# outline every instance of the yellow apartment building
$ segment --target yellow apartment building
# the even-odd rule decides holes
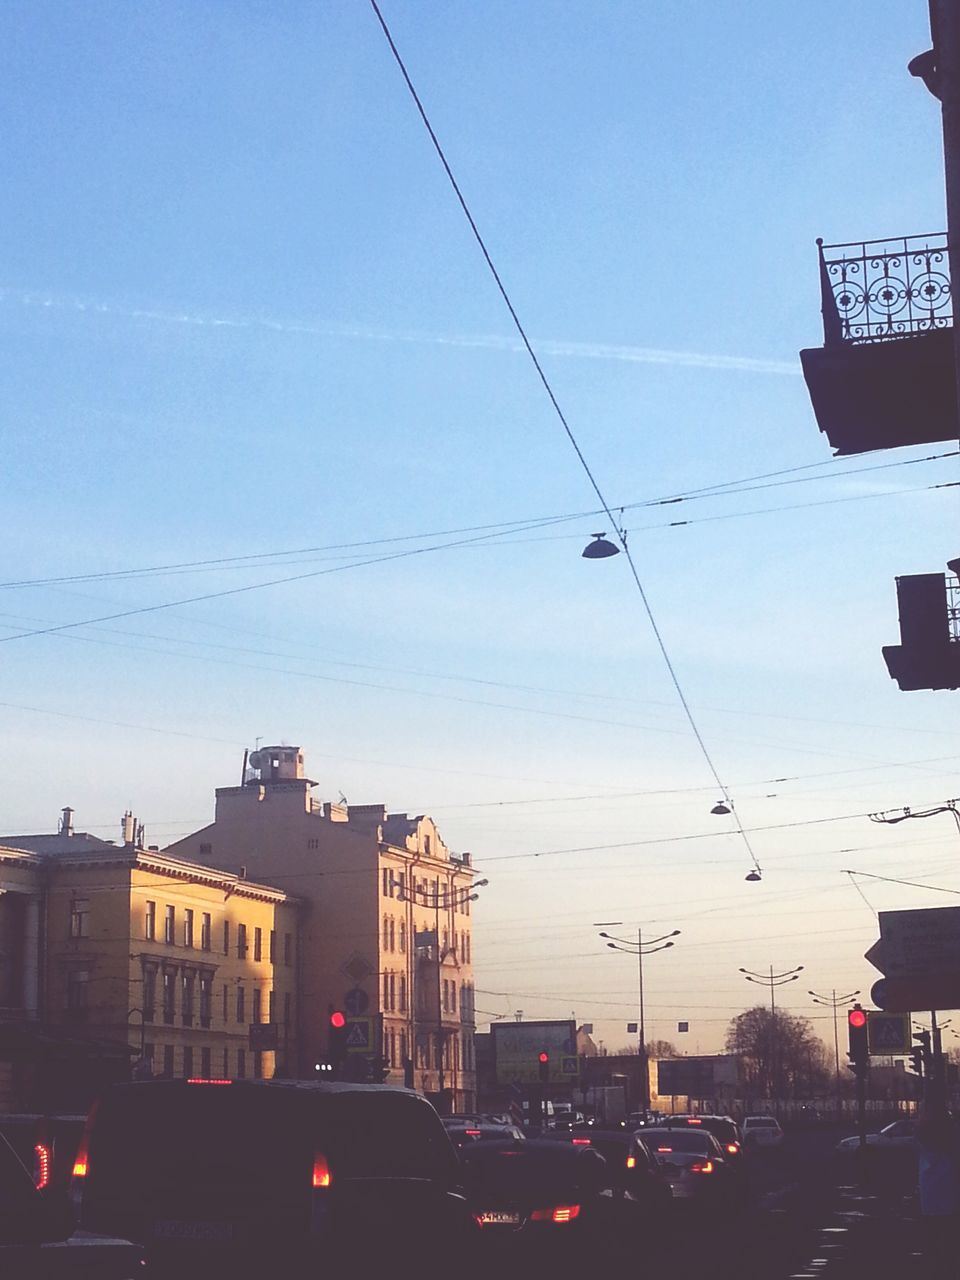
[[[235,873],[241,865],[249,876],[282,889],[300,901],[302,1035],[298,1074],[308,1076],[329,1056],[329,1011],[344,1010],[356,1054],[375,1065],[381,1058],[387,1082],[419,1088],[449,1110],[472,1110],[476,1099],[475,1029],[471,897],[474,875],[469,854],[454,855],[444,842],[431,817],[387,813],[385,806],[323,802],[311,794],[317,784],[305,776],[303,754],[298,747],[264,747],[249,757],[242,785],[217,788],[214,822],[165,849],[167,856]]]

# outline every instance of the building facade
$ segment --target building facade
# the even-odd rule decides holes
[[[444,843],[431,817],[388,814],[384,806],[323,802],[311,794],[317,784],[306,777],[299,747],[266,747],[252,754],[241,785],[217,788],[214,822],[166,848],[169,856],[236,873],[241,866],[253,878],[278,887],[300,900],[302,1011],[298,1075],[311,1077],[330,1056],[329,1015],[342,1009],[348,1017],[348,1053],[382,1068],[387,1082],[412,1086],[437,1099],[444,1109],[467,1110],[475,1105],[476,1086],[474,993],[471,920],[473,873],[469,855],[455,856]]]
[[[19,836],[11,839],[30,848],[0,847],[0,1019],[9,1026],[37,1026],[73,1042],[127,1047],[134,1072],[147,1076],[262,1077],[291,1073],[298,1058],[298,955],[299,905],[292,895],[234,872],[198,865],[131,844],[118,845],[67,829],[56,836]]]

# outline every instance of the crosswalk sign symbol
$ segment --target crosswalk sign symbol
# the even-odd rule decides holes
[[[370,1020],[358,1020],[348,1024],[348,1029],[346,1037],[346,1047],[348,1051],[368,1050],[370,1046]]]
[[[912,1045],[910,1033],[910,1014],[869,1011],[868,1016],[868,1041],[870,1054],[878,1056],[908,1055]]]

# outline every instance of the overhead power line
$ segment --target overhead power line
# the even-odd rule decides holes
[[[376,0],[369,0],[416,107],[494,281],[543,388],[588,481],[618,537],[650,626],[687,721],[705,762],[727,804],[745,848],[757,874],[761,874],[761,867],[744,827],[693,714],[629,548],[626,536],[620,529],[610,505],[562,408],[534,349],[458,183]]]

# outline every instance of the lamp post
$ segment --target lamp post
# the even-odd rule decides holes
[[[955,798],[946,801],[942,804],[919,810],[913,810],[908,807],[897,810],[880,811],[869,815],[870,821],[891,825],[912,819],[922,819],[944,813],[950,813],[957,824],[958,833],[960,833],[960,801]]]
[[[859,990],[838,997],[834,988],[830,996],[825,996],[811,990],[807,991],[815,1003],[832,1009],[835,1047],[835,1072],[837,1103],[839,1108],[841,1075],[840,1067],[838,1021],[838,1013],[839,1009],[851,1003],[860,994]]]
[[[635,942],[602,932],[598,935],[607,941],[608,948],[636,956],[638,965],[638,1028],[641,1077],[641,1101],[644,1117],[649,1110],[650,1098],[648,1056],[646,1047],[644,993],[643,960],[645,956],[673,947],[673,938],[680,936],[680,929],[651,940],[643,939],[642,928],[638,926]],[[596,922],[612,927],[621,926],[623,922]]]
[[[768,987],[770,992],[771,1024],[771,1067],[768,1092],[771,1100],[776,1100],[777,1055],[774,1051],[778,1044],[776,1021],[775,992],[776,988],[796,980],[803,969],[803,965],[797,966],[795,969],[776,974],[771,963],[768,974],[757,973],[740,967],[739,971],[748,981]]]
[[[434,910],[434,947],[436,958],[436,1030],[435,1050],[437,1069],[438,1095],[438,1109],[445,1110],[445,1085],[444,1056],[445,1034],[443,1023],[442,976],[443,961],[453,948],[441,948],[440,923],[440,911],[455,910],[468,902],[478,900],[479,894],[475,891],[489,884],[488,879],[482,879],[462,888],[449,887],[441,891],[438,878],[432,891],[414,887],[412,883],[402,891],[402,897],[414,903]],[[451,1059],[450,1070],[453,1091],[456,1086],[454,1067]],[[417,935],[414,925],[413,936],[415,952]],[[418,991],[412,993],[414,1008]]]

